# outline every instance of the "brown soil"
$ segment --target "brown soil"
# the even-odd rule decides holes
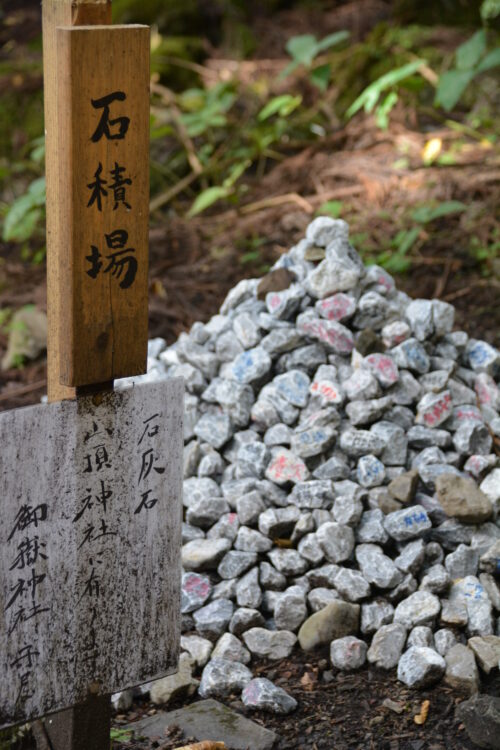
[[[329,669],[327,651],[308,654],[297,650],[291,658],[276,662],[260,662],[252,665],[253,675],[267,677],[290,693],[299,703],[297,710],[286,717],[248,710],[235,695],[222,702],[277,733],[276,750],[471,750],[476,746],[468,739],[463,726],[455,718],[455,707],[465,696],[441,684],[426,690],[410,690],[396,680],[395,669],[388,672],[370,667],[350,674]],[[115,750],[174,750],[193,739],[183,735],[178,728],[170,727],[163,742],[140,742],[118,743]],[[120,727],[159,709],[170,710],[184,704],[160,708],[145,702],[134,705],[130,712],[115,717],[115,727]],[[428,717],[424,725],[418,726],[414,720],[425,700],[430,702]],[[497,695],[500,681],[497,677],[497,681],[484,686],[485,690]],[[386,708],[383,704],[386,699],[393,701],[393,708]]]

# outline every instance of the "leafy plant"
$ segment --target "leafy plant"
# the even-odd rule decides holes
[[[394,89],[395,86],[416,73],[427,60],[419,59],[402,66],[394,69],[386,73],[370,84],[356,99],[347,110],[346,117],[349,119],[362,108],[369,114],[375,109],[377,127],[385,129],[388,125],[388,117],[390,112],[397,102],[399,97],[396,91],[392,90],[384,97],[383,101],[379,104],[380,96],[389,89]]]
[[[465,91],[474,78],[484,72],[500,65],[500,47],[487,51],[487,38],[485,29],[481,29],[456,49],[455,54],[455,67],[447,71],[440,76],[436,93],[435,104],[441,106],[447,111],[451,111],[457,105]]]
[[[114,742],[124,742],[126,743],[131,741],[132,737],[132,733],[128,730],[116,728],[111,728],[110,735],[110,746],[111,750],[113,749]]]
[[[424,224],[430,223],[436,219],[455,213],[460,213],[466,210],[466,205],[459,201],[444,201],[435,206],[429,205],[423,205],[413,211],[411,216],[413,220],[419,223]]]
[[[322,91],[325,91],[328,86],[331,76],[331,67],[329,63],[322,64],[314,66],[315,59],[322,53],[348,39],[349,35],[349,31],[340,31],[331,34],[318,41],[314,35],[310,34],[295,36],[289,39],[286,45],[286,49],[292,60],[280,75],[283,79],[302,66],[309,72],[309,80]]]
[[[45,177],[39,177],[30,184],[26,193],[15,200],[8,209],[3,224],[2,239],[7,242],[13,241],[23,243],[30,239],[37,229],[40,221],[44,214],[45,198]]]
[[[318,215],[327,215],[335,219],[340,217],[342,211],[343,205],[341,201],[335,200],[324,202],[315,213]]]

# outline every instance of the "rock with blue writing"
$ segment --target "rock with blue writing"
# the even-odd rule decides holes
[[[356,547],[355,554],[356,559],[365,580],[381,589],[390,589],[395,587],[402,581],[403,577],[401,572],[397,568],[391,559],[386,555],[380,547],[374,544],[361,544]]]
[[[212,586],[208,577],[193,572],[183,573],[181,588],[181,614],[187,614],[192,612],[203,606],[212,593]]]
[[[392,357],[399,368],[410,370],[421,375],[428,372],[431,366],[430,359],[423,345],[416,338],[409,338],[390,350]]]
[[[295,406],[302,408],[307,404],[309,395],[310,379],[302,370],[293,370],[289,372],[278,376],[274,379],[273,383],[278,393],[286,399],[290,403]]]
[[[444,658],[431,648],[425,647],[411,647],[403,655],[399,661],[397,675],[399,680],[409,687],[416,688],[420,688],[427,687],[439,681],[445,673],[446,665]]]
[[[431,528],[432,524],[425,509],[419,505],[416,505],[388,514],[385,519],[385,528],[389,535],[397,541],[404,541],[418,537]]]
[[[467,345],[465,355],[472,369],[477,372],[485,372],[493,375],[500,365],[500,352],[495,348],[486,342],[474,339],[470,339]]]
[[[451,587],[449,594],[449,599],[452,604],[461,604],[465,606],[468,618],[467,627],[467,631],[470,636],[493,635],[492,604],[484,588],[477,577],[473,576],[466,576],[465,578],[455,581]]]
[[[368,454],[360,458],[357,465],[356,476],[358,481],[361,486],[368,488],[379,486],[384,482],[385,474],[385,467],[374,455]]]
[[[292,436],[291,443],[291,450],[298,456],[302,458],[309,458],[320,454],[326,451],[329,446],[334,442],[337,434],[336,430],[332,427],[324,426],[326,427],[317,426],[319,427],[313,427],[307,430],[302,430]]]
[[[217,658],[213,658],[205,667],[202,674],[199,690],[199,694],[204,698],[224,698],[233,693],[241,691],[252,679],[252,672],[243,664],[232,660]]]
[[[250,384],[262,379],[270,372],[272,364],[271,358],[268,352],[261,347],[256,347],[245,351],[236,357],[231,367],[230,373],[232,378],[241,384]]]
[[[193,617],[197,631],[203,636],[212,637],[218,637],[226,631],[234,611],[234,607],[233,602],[228,599],[219,598],[194,612]]]
[[[254,678],[244,689],[241,696],[243,704],[248,708],[271,712],[278,714],[288,714],[295,710],[297,706],[297,701],[285,691],[266,678]]]

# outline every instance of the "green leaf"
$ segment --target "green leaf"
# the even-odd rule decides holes
[[[328,35],[318,42],[316,46],[316,54],[324,51],[344,41],[349,38],[350,34],[347,30],[342,30]]]
[[[435,100],[435,105],[441,105],[447,111],[451,111],[460,99],[463,93],[474,76],[474,71],[470,71],[450,70],[441,75],[439,79]]]
[[[409,230],[403,230],[398,233],[395,238],[394,243],[397,247],[397,252],[401,255],[405,255],[411,248],[415,242],[418,237],[420,232],[420,228],[414,227]]]
[[[500,65],[500,48],[496,48],[488,53],[483,59],[476,69],[475,74],[484,72],[499,65]]]
[[[435,207],[425,205],[418,208],[412,213],[412,218],[415,222],[426,224],[436,219],[450,214],[464,212],[468,206],[459,201],[445,201]]]
[[[229,188],[233,186],[245,171],[252,163],[250,159],[248,159],[236,164],[231,170],[230,173],[223,183],[223,188]]]
[[[294,61],[301,63],[307,67],[309,67],[318,51],[318,43],[315,36],[311,34],[306,34],[304,35],[295,36],[289,39],[286,45],[286,49]]]
[[[389,115],[398,100],[398,96],[396,92],[390,92],[385,98],[381,104],[377,107],[375,117],[377,127],[383,130],[387,130],[389,123]]]
[[[331,77],[331,64],[324,64],[326,65],[319,66],[311,71],[309,77],[312,83],[319,89],[323,92],[327,90]]]
[[[187,214],[188,219],[204,211],[219,200],[227,197],[231,192],[231,188],[220,186],[214,186],[206,189],[198,195]]]
[[[484,22],[497,17],[500,13],[500,0],[483,0],[480,10],[481,17]]]
[[[45,204],[46,198],[46,184],[45,177],[40,177],[32,182],[28,188],[28,193],[33,199],[34,205],[41,206]]]
[[[42,216],[42,212],[40,208],[31,208],[30,210],[24,211],[20,214],[12,210],[7,215],[4,224],[2,236],[4,241],[9,242],[25,242],[33,235],[38,223]]]
[[[262,122],[274,115],[278,113],[281,117],[285,117],[292,113],[302,102],[302,96],[299,95],[295,96],[288,94],[284,94],[271,99],[258,114],[258,120]]]
[[[322,204],[318,209],[316,213],[318,215],[327,215],[333,218],[338,218],[341,214],[342,209],[343,205],[341,201],[335,200],[333,201],[328,201]]]
[[[382,76],[367,87],[353,103],[346,112],[346,118],[350,118],[363,107],[366,113],[371,112],[377,103],[381,93],[388,88],[393,86],[416,72],[426,61],[422,59],[419,59],[403,66],[392,70]]]
[[[470,70],[476,66],[486,50],[486,37],[485,30],[481,29],[474,34],[470,39],[458,47],[455,54],[457,69],[463,71]]]

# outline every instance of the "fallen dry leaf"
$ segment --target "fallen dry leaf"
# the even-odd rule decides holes
[[[424,700],[421,706],[420,714],[414,716],[414,722],[419,725],[423,725],[426,722],[429,710],[430,704],[430,700]]]

